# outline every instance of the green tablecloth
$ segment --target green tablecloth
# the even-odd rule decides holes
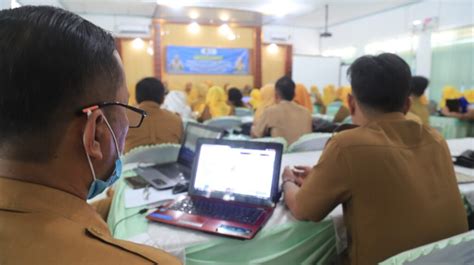
[[[474,136],[474,122],[470,121],[463,121],[456,118],[448,117],[434,116],[430,116],[430,126],[439,130],[444,137],[446,139],[463,138],[471,136]]]
[[[380,265],[400,265],[413,262],[423,257],[435,254],[441,254],[446,247],[459,245],[463,244],[474,250],[474,232],[471,231],[466,233],[455,236],[433,243],[416,248],[399,254],[380,263]],[[447,263],[441,260],[437,260],[437,265],[446,264],[474,264],[474,260],[468,257],[456,257],[458,258],[462,258],[463,262],[452,260],[455,258],[451,255],[445,259],[450,261]],[[434,264],[432,263],[420,263],[423,264]],[[470,259],[470,262],[464,263]],[[441,257],[436,257],[439,259]]]
[[[118,180],[114,187],[115,191],[107,222],[110,230],[114,237],[120,239],[126,239],[134,235],[146,232],[148,226],[148,222],[143,215],[136,215],[132,217],[128,218],[122,222],[117,226],[116,225],[121,219],[132,215],[136,213],[141,209],[145,208],[145,206],[136,207],[132,208],[125,208],[124,197],[124,192],[127,186],[124,180],[125,177],[131,176],[134,174],[131,172],[124,172],[123,176]]]
[[[253,239],[249,241],[244,241],[224,238],[186,248],[186,265],[203,265],[218,264],[222,265],[253,264],[269,264],[273,265],[302,264],[330,264],[336,257],[336,242],[332,221],[324,221],[319,223],[307,222],[298,222],[285,224],[273,229],[262,231]]]

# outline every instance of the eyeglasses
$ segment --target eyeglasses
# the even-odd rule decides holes
[[[129,123],[129,128],[136,128],[140,127],[143,121],[143,120],[147,115],[146,111],[143,110],[138,108],[133,107],[129,105],[123,104],[119,102],[105,102],[101,103],[90,106],[84,108],[79,112],[84,113],[88,113],[89,111],[93,111],[97,109],[99,109],[110,106],[120,106],[125,108],[126,109],[126,113]]]

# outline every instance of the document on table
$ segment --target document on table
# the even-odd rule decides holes
[[[151,204],[156,203],[161,201],[172,200],[181,194],[172,194],[172,189],[164,190],[157,190],[152,187],[148,188],[136,189],[132,189],[126,188],[124,192],[125,208],[130,208],[142,206]]]

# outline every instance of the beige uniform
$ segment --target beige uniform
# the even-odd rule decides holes
[[[434,130],[417,122],[408,120],[400,113],[391,113],[364,126],[338,133],[328,142],[319,161],[305,181],[296,196],[296,206],[305,219],[319,221],[339,204],[343,204],[345,224],[348,230],[348,239],[351,264],[364,265],[376,264],[398,253],[467,231],[467,219],[457,184],[449,150],[443,137]]]
[[[428,106],[422,103],[420,98],[416,97],[412,97],[412,104],[409,111],[415,115],[419,117],[424,125],[429,125],[429,118],[430,114],[429,113]]]
[[[179,115],[164,109],[161,109],[159,104],[151,101],[144,101],[139,104],[138,107],[146,111],[148,115],[143,121],[142,125],[138,128],[130,128],[127,135],[125,146],[125,153],[136,147],[144,145],[160,144],[165,143],[180,143],[183,132],[183,124]]]
[[[46,264],[50,265],[61,264],[85,264],[89,265],[126,264],[154,264],[169,265],[181,264],[178,259],[165,252],[158,249],[121,240],[113,239],[105,222],[85,201],[71,194],[55,189],[46,186],[0,177],[0,264],[4,265],[17,264]]]
[[[288,144],[291,144],[303,135],[312,132],[312,117],[308,110],[301,106],[293,102],[283,100],[279,103],[266,108],[258,119],[254,123],[253,132],[256,137],[264,137],[268,131],[272,137],[281,137],[285,138]]]

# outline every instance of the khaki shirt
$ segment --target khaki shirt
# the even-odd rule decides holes
[[[428,127],[416,122],[407,120],[401,113],[391,113],[364,126],[338,133],[328,142],[319,161],[305,181],[296,196],[298,212],[303,213],[303,218],[319,221],[339,204],[343,204],[345,226],[348,230],[348,239],[351,264],[364,265],[375,264],[401,252],[467,231],[467,219],[456,180],[449,150],[445,141],[440,134]]]
[[[422,100],[418,97],[411,97],[412,101],[412,104],[409,111],[410,112],[419,117],[424,125],[429,125],[429,115],[430,117],[428,106],[423,104],[421,101]]]
[[[159,104],[151,101],[144,101],[137,106],[146,111],[148,114],[139,128],[130,128],[126,139],[125,148],[125,153],[136,147],[144,145],[160,144],[165,143],[180,143],[183,132],[183,124],[179,115],[164,109],[161,109]]]
[[[105,222],[85,201],[71,194],[59,190],[36,184],[15,180],[0,177],[0,264],[4,265],[15,264],[104,264],[181,264],[176,258],[158,249],[121,240],[114,239],[111,235]]]
[[[256,137],[264,137],[269,130],[272,137],[281,137],[285,138],[288,144],[291,144],[297,140],[303,135],[312,132],[312,117],[308,110],[301,106],[293,102],[283,100],[277,104],[266,108],[260,117],[254,123],[253,132]]]

